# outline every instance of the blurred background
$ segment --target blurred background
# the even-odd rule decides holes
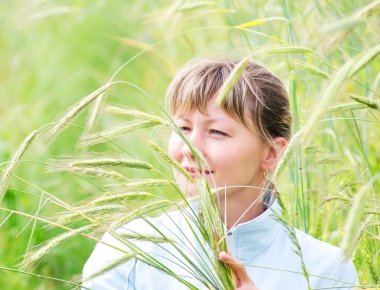
[[[351,253],[363,285],[378,285],[380,272],[379,191],[380,187],[377,175],[380,170],[379,137],[380,77],[379,45],[380,41],[380,1],[298,1],[276,0],[155,1],[149,0],[133,1],[15,0],[0,2],[0,162],[3,169],[25,137],[32,131],[54,121],[72,105],[100,87],[110,79],[127,82],[113,87],[106,92],[105,103],[129,107],[164,116],[162,108],[166,88],[176,71],[193,56],[223,55],[244,56],[251,52],[253,59],[264,64],[284,81],[289,90],[294,119],[294,132],[298,131],[319,107],[327,87],[336,82],[336,73],[351,59],[362,59],[362,68],[342,84],[313,125],[312,138],[296,147],[290,162],[278,181],[279,189],[287,201],[294,225],[320,239],[338,246],[344,234],[344,228],[356,194],[366,186],[367,194],[358,216],[358,226],[352,236],[357,241]],[[22,214],[48,218],[62,210],[50,201],[44,192],[48,192],[70,204],[95,196],[100,191],[92,179],[85,179],[63,172],[47,172],[51,159],[78,153],[77,143],[90,112],[85,111],[43,152],[39,146],[32,146],[20,164],[1,203],[0,218],[0,289],[63,289],[68,285],[57,279],[70,280],[79,274],[94,245],[93,241],[80,237],[68,241],[50,252],[32,272],[45,278],[28,273],[18,268],[25,253],[32,247],[56,235],[59,231]],[[115,142],[130,153],[156,165],[169,175],[171,170],[162,166],[142,143],[147,136],[164,145],[166,132],[146,131],[130,138],[120,137]],[[96,128],[109,128],[121,123],[122,119],[101,114],[96,121]],[[110,152],[121,155],[122,151],[112,144],[100,144],[91,149],[99,154]]]

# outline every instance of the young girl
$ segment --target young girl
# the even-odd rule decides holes
[[[206,178],[209,185],[217,191],[215,198],[219,203],[221,215],[225,223],[229,253],[221,252],[218,257],[233,271],[237,289],[275,290],[282,289],[353,289],[358,282],[355,268],[350,261],[345,260],[340,249],[316,239],[298,230],[294,230],[299,249],[286,228],[277,218],[281,213],[272,184],[267,180],[285,149],[291,134],[291,117],[287,94],[281,81],[262,66],[250,61],[232,90],[219,106],[215,101],[221,87],[239,61],[226,60],[196,59],[190,62],[176,75],[167,92],[167,102],[174,121],[194,147],[202,154],[206,163],[205,168],[200,168],[192,151],[182,137],[175,130],[171,135],[168,148],[169,155],[181,165],[193,179]],[[139,247],[159,260],[172,270],[176,277],[133,258],[126,261],[122,259],[124,254],[117,250],[126,246],[109,233],[104,236],[85,265],[83,286],[92,289],[206,289],[204,281],[199,281],[191,270],[183,265],[204,263],[188,249],[200,249],[201,243],[185,218],[183,212],[175,211],[150,220],[136,220],[117,230],[117,234],[122,235],[126,233],[151,234],[152,228],[162,230],[182,244],[194,261],[176,261],[173,257],[183,257],[169,244],[164,246],[149,242],[139,242]],[[198,187],[180,172],[175,170],[175,179],[182,191],[188,196],[196,195]],[[94,278],[90,275],[111,264],[112,269]]]

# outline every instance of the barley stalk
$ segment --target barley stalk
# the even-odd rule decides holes
[[[33,250],[28,253],[25,258],[22,264],[22,268],[29,270],[33,268],[39,260],[55,247],[64,241],[71,238],[76,236],[80,233],[86,232],[95,226],[93,225],[87,225],[76,229],[65,232],[51,239],[44,244]]]
[[[171,59],[169,59],[166,57],[153,45],[142,42],[135,39],[127,38],[126,37],[114,36],[113,38],[124,45],[137,48],[142,50],[143,51],[151,53],[155,57],[161,61],[162,61],[165,66],[166,67],[167,67],[169,72],[174,72],[178,69]]]
[[[205,179],[203,178],[197,180],[197,187],[200,197],[200,210],[198,214],[201,225],[204,240],[209,244],[215,257],[217,257],[221,251],[228,252],[227,243],[225,238],[226,236],[219,209],[212,192]],[[225,289],[236,289],[232,274],[231,269],[228,267],[218,259],[214,259],[211,264]]]
[[[337,112],[344,111],[357,110],[364,109],[368,107],[366,104],[364,104],[356,102],[352,102],[348,103],[331,107],[329,108],[328,109],[329,112]]]
[[[360,58],[357,58],[354,64],[350,70],[349,73],[349,77],[353,77],[356,74],[365,66],[372,60],[377,57],[380,53],[380,44],[379,44],[375,46],[366,51],[365,52]]]
[[[105,93],[103,92],[97,97],[91,111],[90,115],[88,119],[84,133],[87,134],[85,133],[91,132],[97,116],[99,112],[102,101]]]
[[[244,72],[245,69],[251,57],[246,57],[237,64],[221,87],[215,101],[218,106],[221,106],[224,100],[228,95]]]
[[[167,121],[160,117],[154,115],[148,114],[144,112],[133,109],[128,109],[115,106],[106,106],[104,109],[106,112],[123,116],[127,116],[131,117],[138,118],[148,121],[155,122],[159,123],[159,124],[168,126],[169,124]]]
[[[118,266],[128,262],[131,259],[136,257],[137,253],[132,252],[132,253],[123,254],[121,257],[111,262],[97,271],[93,273],[84,279],[83,279],[80,277],[76,279],[79,281],[85,282],[95,278],[108,271]]]
[[[121,201],[125,202],[126,201],[136,200],[139,201],[146,202],[147,199],[151,199],[155,197],[155,195],[151,193],[147,192],[126,192],[128,193],[112,194],[98,198],[90,202],[90,205],[102,203],[120,202]]]
[[[12,268],[4,267],[0,266],[0,270],[4,270],[6,271],[18,273],[23,274],[37,278],[40,280],[42,279],[46,279],[48,280],[62,282],[72,286],[76,286],[80,287],[82,283],[73,281],[61,279],[44,275],[37,274],[21,270]]]
[[[214,7],[218,7],[215,2],[211,1],[198,1],[200,2],[188,3],[186,2],[181,5],[180,9],[181,11],[185,11],[202,8]]]
[[[60,214],[59,216],[55,218],[56,222],[59,224],[67,224],[71,222],[76,221],[82,216],[84,215],[88,216],[95,217],[95,218],[100,216],[104,217],[104,215],[110,213],[121,212],[126,209],[126,206],[121,204],[110,204],[106,205],[103,205],[90,207],[86,205],[76,208],[76,211],[72,211]]]
[[[280,196],[277,193],[277,197],[278,205],[279,203],[281,209],[281,213],[274,213],[275,218],[283,225],[289,238],[292,242],[295,247],[295,251],[294,251],[299,257],[302,270],[307,283],[308,290],[311,290],[310,281],[310,275],[306,267],[306,265],[303,256],[302,250],[297,238],[297,236],[294,228],[291,226],[288,212]]]
[[[137,130],[151,127],[160,125],[160,123],[156,121],[141,121],[143,122],[139,122],[121,126],[117,128],[113,129],[105,130],[98,133],[92,134],[87,135],[82,138],[79,145],[83,147],[86,147],[90,145],[98,144],[125,134],[130,133]]]
[[[175,243],[175,241],[166,237],[166,236],[151,235],[147,234],[142,235],[137,233],[135,234],[131,234],[123,233],[119,235],[121,238],[130,240],[131,239],[135,240],[148,241],[156,244],[165,243]]]
[[[307,144],[313,135],[316,122],[326,109],[333,97],[337,95],[337,93],[341,86],[348,76],[353,64],[353,58],[340,69],[332,79],[333,80],[323,93],[323,95],[320,101],[316,107],[313,112],[307,120],[306,124],[296,133],[290,141],[278,165],[273,174],[273,178],[277,178],[281,173],[290,159],[290,156],[296,146],[298,146],[301,142]]]
[[[104,85],[95,91],[84,98],[76,104],[54,123],[54,125],[44,134],[44,138],[48,144],[49,143],[52,142],[53,138],[67,126],[72,120],[98,97],[102,94],[108,89],[115,84],[109,82]]]
[[[368,194],[368,190],[372,187],[372,181],[365,184],[354,197],[350,211],[348,215],[347,220],[345,224],[344,231],[345,234],[341,242],[341,247],[347,257],[351,256],[357,244],[359,238],[361,234],[361,231],[358,231],[361,222],[365,211],[365,206],[367,199]]]
[[[13,157],[9,162],[7,167],[3,170],[3,173],[0,180],[0,205],[5,194],[11,177],[18,165],[23,156],[32,143],[36,136],[38,131],[36,130],[35,130],[26,137],[16,152]]]
[[[371,275],[372,280],[375,284],[380,282],[379,276],[376,270],[376,268],[373,262],[373,257],[369,254],[367,250],[366,250],[363,255],[365,259],[365,261],[368,267],[369,271],[369,272]]]
[[[284,46],[279,46],[271,47],[260,49],[254,52],[253,54],[270,53],[302,53],[306,54],[315,52],[313,50],[307,47],[295,45],[282,45]]]
[[[295,61],[295,65],[300,68],[305,70],[313,74],[321,77],[326,79],[330,79],[331,77],[331,75],[325,72],[318,68],[307,64],[300,61]]]
[[[94,159],[72,160],[64,162],[68,167],[86,167],[109,166],[119,166],[123,167],[140,169],[144,169],[148,170],[153,169],[152,165],[148,163],[143,161],[127,159],[119,158],[98,158]]]
[[[183,168],[177,161],[173,159],[163,150],[157,145],[152,142],[153,141],[148,141],[148,143],[153,150],[157,153],[166,161],[170,164],[178,171],[187,178],[190,182],[194,182],[193,178],[191,177],[187,171],[183,169]]]
[[[350,99],[351,98],[357,102],[366,106],[367,107],[374,109],[380,109],[380,107],[379,102],[377,102],[370,100],[369,99],[354,95],[350,95]]]
[[[106,187],[119,187],[125,189],[131,189],[143,187],[144,188],[160,187],[168,185],[173,185],[176,183],[171,180],[161,179],[145,179],[147,180],[135,181],[131,181],[127,183],[123,183],[106,185]]]
[[[166,199],[155,199],[155,200],[137,208],[132,210],[128,207],[129,211],[123,215],[117,220],[113,223],[112,227],[115,229],[120,227],[135,219],[144,217],[148,215],[152,216],[153,214],[158,215],[162,214],[164,211],[164,209],[168,209],[170,208],[172,209],[175,205],[176,204],[171,201]]]
[[[127,178],[121,174],[113,170],[94,167],[82,166],[83,167],[77,166],[70,166],[65,167],[55,168],[54,171],[64,171],[73,172],[91,175],[102,177],[107,177],[117,179],[126,180]]]

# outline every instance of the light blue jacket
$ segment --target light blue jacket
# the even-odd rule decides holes
[[[233,256],[243,263],[252,280],[260,290],[301,290],[308,289],[307,279],[303,273],[300,255],[295,252],[295,246],[283,225],[275,218],[274,213],[280,212],[279,203],[275,203],[260,216],[248,222],[240,224],[230,230],[227,238],[229,249]],[[183,283],[163,272],[138,260],[132,259],[115,267],[108,272],[87,281],[90,276],[111,263],[119,260],[130,250],[112,235],[107,233],[96,247],[86,264],[83,271],[84,287],[91,289],[145,290],[160,289],[170,290],[189,289]],[[191,257],[189,261],[182,258],[178,251],[170,243],[158,244],[137,240],[136,244],[145,251],[151,254],[167,266],[182,279],[187,281],[199,289],[209,289],[191,274],[187,267],[192,263],[199,265],[208,261],[194,233],[190,227],[190,223],[179,210],[150,220],[152,224],[178,243],[181,249]],[[309,281],[312,289],[353,289],[358,283],[357,273],[351,261],[345,260],[340,249],[329,244],[320,241],[296,229],[296,236],[302,251],[303,260],[309,275]],[[137,233],[148,234],[157,236],[157,232],[145,220],[136,220],[116,231],[118,235]]]

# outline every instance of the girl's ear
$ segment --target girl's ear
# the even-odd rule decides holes
[[[262,168],[265,170],[269,170],[269,171],[273,170],[276,166],[281,157],[285,150],[288,144],[288,140],[286,138],[282,137],[277,137],[272,140],[272,144],[269,144],[269,147],[267,153],[264,157],[262,161]]]

